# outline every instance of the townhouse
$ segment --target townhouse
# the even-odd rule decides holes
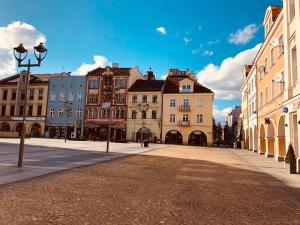
[[[213,130],[213,106],[214,92],[198,83],[195,78],[195,74],[187,70],[183,71],[176,69],[169,69],[163,92],[163,105],[162,114],[164,115],[162,118],[162,142],[168,144],[185,144],[201,146],[212,145],[213,141],[212,128]]]

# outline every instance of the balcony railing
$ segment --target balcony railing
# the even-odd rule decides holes
[[[179,121],[179,126],[190,126],[190,121]]]
[[[180,105],[179,107],[179,111],[186,112],[190,112],[191,111],[190,106],[191,105]]]

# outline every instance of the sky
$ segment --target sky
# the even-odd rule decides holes
[[[281,0],[221,0],[215,1],[193,0],[154,0],[150,1],[132,0],[53,0],[49,1],[35,0],[20,1],[16,0],[0,0],[0,78],[9,76],[19,71],[14,60],[12,50],[19,43],[23,43],[27,49],[31,49],[40,42],[44,42],[48,50],[48,54],[41,67],[33,69],[32,73],[41,73],[70,72],[74,75],[84,75],[88,71],[100,66],[106,66],[112,63],[119,63],[120,67],[130,67],[137,66],[144,74],[151,66],[158,79],[164,79],[169,68],[177,68],[183,70],[188,68],[196,73],[199,82],[215,92],[214,109],[214,115],[217,121],[223,122],[225,116],[234,105],[239,105],[241,96],[239,91],[242,81],[244,64],[251,64],[263,40],[263,20],[266,9],[270,5],[282,5]]]

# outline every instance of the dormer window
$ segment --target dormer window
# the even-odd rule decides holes
[[[181,91],[184,92],[191,92],[191,85],[182,85]]]

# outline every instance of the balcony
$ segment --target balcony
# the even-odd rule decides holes
[[[191,111],[190,106],[191,105],[180,105],[179,107],[179,111],[184,112],[190,112]]]
[[[189,126],[190,126],[190,121],[179,121],[179,126],[186,126],[184,127]]]

